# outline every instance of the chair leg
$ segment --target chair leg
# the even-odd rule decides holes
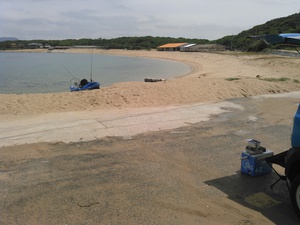
[[[287,180],[287,177],[283,175],[280,175],[273,167],[270,162],[269,163],[267,159],[266,161],[268,164],[272,169],[278,176],[279,177],[278,180],[275,181],[270,187],[272,190],[274,186],[281,180],[285,181],[287,186],[288,190],[290,190],[289,187]]]
[[[274,186],[281,180],[287,181],[286,180],[287,180],[286,177],[286,176],[279,175],[279,177],[270,187],[272,190]],[[286,183],[288,187],[289,189],[289,187],[287,183],[287,182]]]

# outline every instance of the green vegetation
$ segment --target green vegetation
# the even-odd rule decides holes
[[[260,80],[272,82],[285,82],[290,80],[290,78],[282,77],[280,78],[260,78]]]
[[[51,40],[37,40],[23,41],[25,40],[0,42],[0,49],[11,49],[11,43],[16,43],[17,48],[26,48],[27,45],[32,42],[37,43],[42,43],[43,45],[48,44],[52,46],[85,46],[90,45],[97,46],[104,49],[121,49],[136,50],[147,49],[145,50],[155,49],[159,46],[168,43],[186,43],[207,44],[211,41],[204,39],[193,39],[183,38],[159,37],[145,36],[143,37],[122,37],[111,39],[101,39],[103,38],[95,39],[89,39],[85,38],[81,39]]]
[[[231,81],[240,80],[240,78],[227,78],[224,80]]]
[[[102,39],[104,38],[92,39],[85,38],[79,39],[53,40],[33,40],[27,41],[21,40],[0,42],[0,49],[9,49],[13,48],[11,43],[15,43],[17,48],[26,48],[29,43],[33,42],[45,44],[49,44],[52,46],[63,46],[86,45],[92,45],[99,46],[99,48],[110,49],[126,49],[131,50],[148,49],[154,49],[161,45],[168,43],[176,43],[183,42],[199,44],[212,44],[214,43],[223,45],[230,50],[248,51],[253,52],[265,51],[270,48],[273,49],[278,49],[283,47],[280,45],[267,45],[264,41],[248,38],[248,36],[269,34],[290,33],[300,33],[300,12],[286,17],[274,19],[265,23],[266,24],[259,25],[235,35],[226,36],[220,39],[212,41],[205,39],[192,39],[180,37],[179,38],[165,37],[154,37],[150,36],[138,37],[122,37],[110,39]]]
[[[256,51],[256,52],[265,50],[266,48],[277,49],[283,47],[279,45],[267,45],[264,41],[248,38],[250,36],[270,34],[291,33],[300,33],[300,12],[292,15],[285,17],[274,19],[265,23],[265,24],[255,26],[248,30],[243,31],[237,35],[227,36],[215,41],[216,43],[228,46],[229,49],[233,49],[245,51]]]
[[[300,81],[298,79],[294,79],[293,82],[296,83],[300,83]]]

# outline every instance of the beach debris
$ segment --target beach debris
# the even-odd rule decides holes
[[[97,204],[100,204],[100,202],[94,202],[86,205],[83,205],[78,203],[76,204],[80,207],[90,207]]]
[[[202,78],[207,76],[207,74],[205,73],[201,74],[200,75],[199,73],[198,78]]]
[[[144,81],[147,82],[156,82],[165,81],[168,79],[158,78],[145,78]]]

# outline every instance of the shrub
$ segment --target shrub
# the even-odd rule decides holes
[[[284,77],[280,77],[282,78],[260,78],[260,80],[262,80],[272,82],[284,82],[289,80],[291,79]]]

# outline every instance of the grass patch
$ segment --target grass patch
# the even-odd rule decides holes
[[[224,80],[231,81],[240,80],[240,78],[227,78]]]
[[[262,80],[272,82],[285,82],[290,80],[290,78],[282,77],[280,78],[260,78],[260,80]]]
[[[300,83],[300,81],[298,79],[294,79],[293,82],[296,83]]]

